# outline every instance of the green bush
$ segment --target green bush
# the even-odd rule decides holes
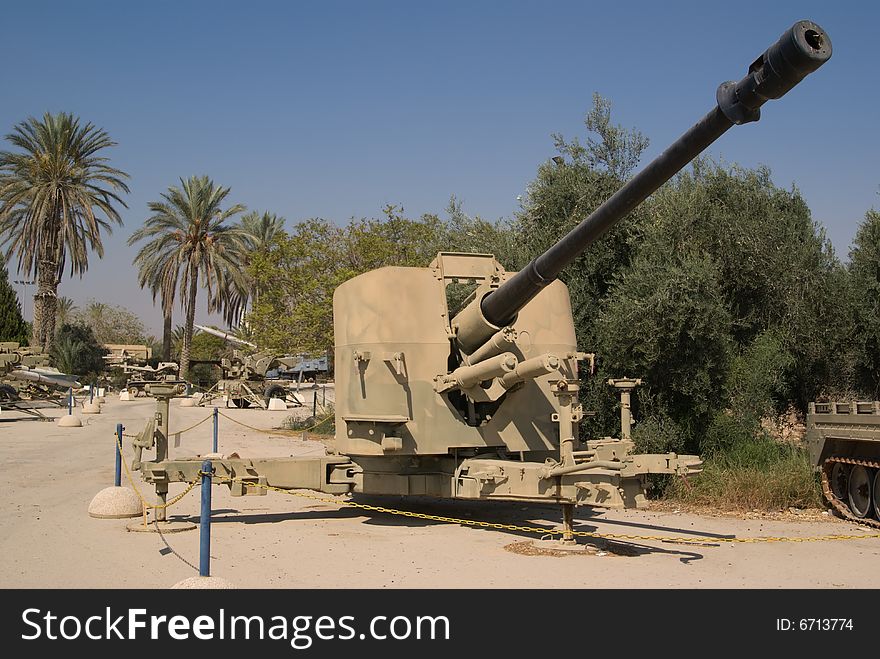
[[[730,317],[722,299],[717,267],[711,259],[701,256],[684,256],[655,261],[638,258],[626,275],[617,279],[598,321],[596,330],[600,355],[604,357],[603,369],[618,376],[641,377],[646,384],[636,392],[644,409],[646,400],[663,417],[671,419],[686,433],[686,449],[697,452],[699,439],[713,413],[724,401],[724,386],[731,354]]]
[[[334,435],[336,430],[335,421],[335,413],[333,405],[326,405],[317,411],[317,417],[310,417],[300,418],[293,416],[287,417],[282,423],[282,428],[289,430],[303,430],[317,434],[324,435]]]
[[[790,352],[786,350],[779,336],[772,330],[760,334],[732,361],[727,381],[727,392],[732,410],[735,416],[757,423],[761,418],[774,413],[788,400],[786,373],[794,365],[794,360]]]
[[[79,376],[89,382],[97,382],[105,367],[103,355],[107,352],[96,340],[91,328],[82,325],[65,323],[58,331],[50,353],[53,364],[61,371],[68,374]]]
[[[814,471],[807,452],[803,448],[775,441],[764,433],[754,434],[749,424],[730,416],[721,415],[713,420],[706,437],[707,450],[704,456],[705,462],[702,473],[688,480],[672,479],[667,483],[664,493],[667,499],[717,508],[723,510],[784,510],[790,507],[813,508],[822,506],[822,497],[817,475]]]
[[[671,452],[682,453],[686,451],[687,439],[687,433],[674,421],[659,411],[641,420],[633,426],[632,435],[637,453],[666,453]]]
[[[27,346],[30,333],[30,325],[23,318],[18,296],[8,280],[8,273],[1,255],[0,258],[0,341],[13,341]]]

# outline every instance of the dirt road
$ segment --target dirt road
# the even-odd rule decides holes
[[[534,537],[372,513],[283,494],[233,498],[225,487],[215,487],[211,572],[241,587],[395,588],[400,587],[623,587],[627,588],[744,587],[880,587],[880,539],[827,542],[687,546],[651,540],[600,546],[588,553],[562,556],[540,555],[542,545]],[[85,428],[59,429],[54,423],[26,420],[4,410],[0,416],[0,577],[1,587],[165,588],[196,573],[198,531],[164,536],[126,532],[127,521],[90,519],[86,511],[93,494],[113,482],[113,431],[118,421],[136,433],[155,409],[152,398],[123,403],[110,395],[100,416],[84,416]],[[829,517],[820,521],[735,519],[649,511],[593,512],[578,509],[578,530],[637,535],[804,536],[868,532],[854,525]],[[358,500],[449,516],[526,524],[558,524],[558,509],[508,504],[394,499]],[[322,443],[257,433],[220,418],[220,451],[248,455],[281,456],[322,452]],[[211,450],[211,421],[183,435],[172,456],[196,455]],[[232,409],[226,413],[253,426],[270,429],[291,413]],[[172,402],[171,431],[191,425],[211,412],[203,408],[180,408]],[[191,494],[170,510],[170,518],[198,520],[198,494]]]

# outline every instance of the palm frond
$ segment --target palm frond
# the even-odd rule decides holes
[[[100,155],[104,150],[116,145],[105,131],[68,113],[46,114],[40,119],[31,117],[15,126],[5,140],[19,151],[0,151],[0,243],[6,250],[7,259],[16,256],[18,272],[33,276],[40,261],[53,263],[58,281],[69,264],[70,274],[82,274],[87,270],[90,251],[103,256],[102,234],[110,233],[113,225],[122,225],[122,219],[117,207],[127,207],[120,194],[129,192],[126,173],[109,165],[107,158]]]

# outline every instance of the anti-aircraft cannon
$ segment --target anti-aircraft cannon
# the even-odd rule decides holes
[[[323,457],[280,460],[226,460],[214,462],[220,476],[236,479],[241,494],[249,491],[248,482],[334,493],[346,492],[554,503],[563,505],[564,532],[571,532],[572,506],[631,507],[644,503],[647,474],[693,474],[702,467],[699,457],[670,454],[636,454],[629,433],[629,393],[639,381],[623,379],[610,382],[621,392],[623,430],[621,438],[580,438],[577,426],[584,413],[577,400],[581,363],[592,369],[592,355],[578,350],[568,288],[556,277],[573,259],[732,126],[758,120],[763,103],[780,97],[831,57],[831,41],[821,27],[809,21],[799,21],[753,63],[740,81],[723,83],[717,90],[715,107],[581,223],[517,274],[509,272],[490,254],[440,253],[427,268],[386,267],[359,275],[339,286],[334,295],[336,406],[336,454]],[[198,473],[199,461],[143,462],[143,473],[147,481],[190,480]],[[477,286],[460,310],[450,305],[446,287],[455,282]]]
[[[271,351],[261,350],[253,343],[208,326],[194,325],[200,330],[224,340],[235,346],[231,356],[221,358],[218,365],[222,372],[222,377],[201,397],[200,404],[205,406],[220,395],[238,407],[246,407],[252,404],[266,409],[271,398],[279,398],[283,400],[289,397],[301,404],[291,390],[293,382],[266,377],[269,371],[280,366],[288,367],[297,363],[295,358],[283,356]]]
[[[179,368],[177,362],[166,362],[160,361],[154,366],[150,364],[152,357],[152,349],[144,344],[116,344],[104,343],[103,347],[107,354],[104,355],[105,367],[114,385],[119,386],[131,399],[147,392],[147,385],[160,381],[170,383],[174,383],[181,392],[186,391],[188,383],[178,378]]]

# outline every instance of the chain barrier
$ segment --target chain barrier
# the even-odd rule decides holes
[[[197,572],[199,572],[199,568],[189,561],[172,547],[166,538],[161,528],[156,520],[153,520],[153,524],[156,531],[168,551],[176,557],[182,562]]]
[[[328,415],[308,428],[298,429],[283,429],[271,430],[263,429],[251,426],[226,414],[223,412],[218,410],[219,415],[237,424],[254,431],[266,434],[283,434],[308,432],[318,427],[333,417],[333,414]]]
[[[171,431],[168,432],[169,437],[182,434],[194,429],[212,418],[212,414],[211,414],[189,427],[181,430]],[[122,435],[124,437],[131,438],[135,438],[139,435],[135,434],[128,434],[123,432]]]
[[[214,484],[228,484],[238,483],[248,487],[254,487],[329,504],[356,508],[362,510],[410,518],[482,528],[536,534],[546,537],[562,536],[563,532],[560,528],[547,529],[543,527],[508,524],[435,515],[361,503],[349,500],[309,494],[242,479],[217,478],[215,474],[203,474],[200,470],[197,478],[190,482],[184,481],[187,485],[185,490],[164,504],[153,504],[147,501],[136,486],[127,462],[122,460],[128,481],[146,509],[167,509],[181,500],[196,486],[203,475],[210,475]],[[848,534],[834,534],[801,537],[765,536],[739,538],[722,536],[667,536],[606,533],[572,530],[571,535],[585,538],[634,541],[650,541],[689,545],[724,544],[795,543],[875,539],[880,539],[880,533]],[[218,409],[218,414],[239,425],[258,432],[279,435],[279,431],[256,428],[227,415]],[[330,419],[329,415],[309,428],[296,431],[280,431],[280,433],[309,431]],[[190,427],[172,434],[181,434],[193,429],[212,417],[209,416]],[[120,453],[123,456],[121,440],[114,434]]]
[[[214,477],[214,482],[218,484],[240,483],[248,487],[255,487],[334,505],[347,506],[367,511],[425,520],[456,524],[474,527],[530,533],[545,536],[562,536],[563,532],[558,528],[550,529],[542,527],[500,523],[466,519],[422,513],[360,503],[353,501],[308,494],[301,491],[294,491],[242,479],[218,479]],[[866,534],[840,534],[804,537],[763,536],[748,538],[713,536],[688,537],[605,533],[573,530],[572,536],[599,539],[638,541],[657,541],[676,544],[701,545],[717,543],[741,544],[776,543],[790,542],[797,543],[827,541],[874,539],[880,538],[880,533]]]
[[[174,431],[169,431],[169,436],[177,435],[182,434],[191,430],[195,428],[204,423],[212,418],[212,415],[208,415],[208,416],[189,427],[182,430]]]
[[[124,468],[128,480],[133,490],[140,500],[144,509],[144,515],[146,515],[146,510],[151,509],[156,510],[169,508],[181,500],[198,485],[200,477],[190,482],[183,481],[188,484],[185,490],[168,501],[162,504],[155,504],[147,501],[135,483],[134,479],[127,462],[124,457],[123,447],[121,441],[118,436],[114,433],[116,440],[117,447],[122,457],[121,462]]]

